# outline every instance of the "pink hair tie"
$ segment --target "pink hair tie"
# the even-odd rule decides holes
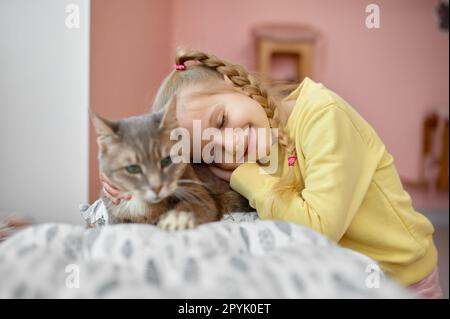
[[[297,160],[297,156],[293,155],[289,155],[291,156],[288,156],[288,166],[294,166],[295,161]]]
[[[185,70],[185,65],[183,64],[175,64],[174,67],[176,70]]]

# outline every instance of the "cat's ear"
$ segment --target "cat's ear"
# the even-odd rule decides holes
[[[89,110],[89,114],[94,127],[98,136],[115,136],[118,128],[118,123],[113,121],[108,120],[101,117],[96,114],[91,110]]]
[[[177,97],[178,96],[174,95],[173,96],[167,104],[165,108],[164,109],[164,113],[161,120],[159,128],[161,129],[159,130],[167,130],[165,131],[171,130],[177,127],[178,125],[176,110],[177,110]]]

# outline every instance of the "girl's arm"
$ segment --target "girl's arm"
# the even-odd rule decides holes
[[[314,112],[309,118],[306,124],[296,129],[296,143],[300,161],[304,154],[305,164],[304,189],[297,193],[289,193],[282,197],[273,193],[272,188],[279,178],[259,173],[259,164],[251,163],[245,163],[238,167],[233,173],[230,181],[231,187],[249,200],[251,206],[257,210],[261,218],[274,219],[280,219],[305,225],[325,235],[331,239],[337,241],[342,237],[360,206],[371,182],[381,154],[376,154],[365,141],[345,110],[333,105],[329,105]],[[288,163],[279,163],[280,166]]]

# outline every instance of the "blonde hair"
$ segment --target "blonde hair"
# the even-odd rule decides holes
[[[155,99],[154,110],[162,109],[174,94],[177,94],[181,90],[188,85],[208,83],[209,88],[215,83],[216,87],[207,91],[234,89],[248,96],[257,102],[264,110],[269,120],[270,127],[274,128],[278,128],[278,141],[280,146],[283,147],[289,156],[296,156],[295,144],[284,129],[285,115],[276,94],[269,91],[256,76],[247,71],[243,66],[230,63],[213,55],[198,51],[182,49],[177,49],[175,59],[176,65],[185,65],[185,69],[181,71],[174,70],[166,77],[158,91]],[[295,191],[298,185],[293,167],[289,166],[288,174],[284,176],[275,184],[273,189],[275,192],[285,194],[287,189]],[[187,66],[185,63],[191,61],[199,63]],[[229,84],[225,82],[232,83],[232,89]]]

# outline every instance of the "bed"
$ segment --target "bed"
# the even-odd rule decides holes
[[[82,216],[98,226],[90,229],[76,225],[47,223],[29,227],[15,234],[0,244],[0,298],[7,298],[339,298],[412,298],[407,291],[382,274],[374,261],[365,256],[340,247],[323,236],[302,226],[278,220],[270,221],[260,220],[256,212],[227,214],[221,221],[202,225],[192,230],[173,232],[163,231],[152,225],[132,224],[109,225],[104,218],[104,205],[100,200],[91,205],[82,208]]]

